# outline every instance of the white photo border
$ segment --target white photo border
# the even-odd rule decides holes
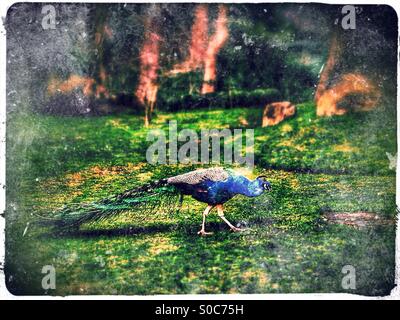
[[[6,57],[6,32],[4,24],[8,9],[13,5],[22,1],[2,0],[0,4],[0,14],[3,21],[0,25],[0,136],[0,249],[0,300],[94,300],[106,300],[110,299],[119,300],[283,300],[301,300],[305,299],[312,300],[370,300],[393,299],[400,300],[400,216],[398,211],[396,232],[395,275],[395,286],[390,295],[382,297],[374,297],[343,293],[332,293],[266,294],[213,294],[195,295],[191,294],[185,295],[148,295],[144,296],[132,295],[113,296],[77,295],[64,297],[58,296],[15,296],[8,291],[5,284],[4,266],[5,258],[5,221],[6,199],[6,80],[6,68],[7,64]],[[384,1],[380,0],[371,1],[343,0],[306,1],[302,0],[292,1],[248,1],[222,0],[215,3],[266,3],[270,4],[277,3],[319,4],[344,5],[389,5],[396,11],[398,18],[400,11],[400,2],[393,0]],[[174,3],[210,3],[210,1],[199,0],[195,1],[139,1],[125,0],[112,3],[149,3],[153,2]],[[399,150],[400,125],[399,118],[399,87],[397,93],[397,149]],[[396,171],[396,206],[400,209],[400,177]],[[113,2],[102,0],[70,1],[62,0],[57,3],[108,3]],[[24,0],[23,3],[56,3],[48,0],[42,1]],[[397,66],[397,83],[400,83],[399,66],[399,60]],[[397,57],[399,57],[399,42],[398,40]],[[398,169],[400,160],[397,156],[397,167]]]

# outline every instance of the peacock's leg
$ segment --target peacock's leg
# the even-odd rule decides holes
[[[177,213],[182,209],[183,201],[184,197],[182,193],[179,195],[179,203],[177,209],[176,208],[176,213]]]
[[[206,232],[205,229],[205,223],[206,217],[209,213],[213,207],[214,206],[208,205],[204,212],[203,213],[203,217],[202,226],[201,230],[197,234],[204,235],[212,234],[212,232]]]
[[[223,210],[223,206],[222,205],[218,205],[216,206],[217,208],[218,216],[225,222],[226,222],[231,229],[231,230],[236,231],[242,231],[243,229],[238,228],[234,226],[225,218]]]

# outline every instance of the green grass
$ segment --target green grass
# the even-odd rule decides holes
[[[372,112],[317,119],[313,103],[299,104],[296,116],[274,127],[260,128],[261,109],[197,110],[172,114],[159,113],[150,127],[166,129],[169,120],[178,120],[178,129],[190,128],[199,131],[203,128],[255,128],[255,170],[246,173],[251,177],[261,174],[267,175],[273,187],[272,193],[253,199],[238,197],[225,204],[227,218],[252,228],[244,233],[231,233],[215,214],[209,215],[207,228],[215,234],[205,238],[197,236],[204,205],[188,198],[179,214],[157,214],[144,216],[139,213],[129,213],[115,220],[82,226],[80,232],[62,235],[31,224],[23,237],[26,223],[35,220],[32,212],[44,214],[67,203],[96,200],[155,179],[188,171],[198,166],[194,165],[153,166],[145,162],[146,131],[139,116],[125,115],[81,118],[20,114],[10,115],[8,119],[7,164],[7,243],[6,270],[9,289],[16,294],[130,294],[324,292],[345,292],[373,295],[388,294],[394,282],[394,225],[356,229],[347,226],[329,225],[323,220],[323,212],[372,212],[393,220],[396,214],[395,195],[395,172],[390,168],[386,152],[396,154],[395,113],[388,107],[382,107]],[[56,266],[58,289],[45,292],[41,287],[41,267],[48,264]],[[342,266],[352,264],[357,271],[357,289],[348,291],[341,288]]]

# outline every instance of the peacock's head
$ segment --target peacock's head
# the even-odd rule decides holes
[[[256,178],[260,183],[263,189],[264,190],[271,191],[272,189],[272,187],[269,181],[267,181],[266,176],[262,175]]]

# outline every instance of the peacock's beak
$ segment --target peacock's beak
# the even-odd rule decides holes
[[[266,180],[266,176],[258,176],[257,179],[261,179],[262,183],[262,187],[264,190],[271,191],[272,189],[272,187],[269,181]]]

